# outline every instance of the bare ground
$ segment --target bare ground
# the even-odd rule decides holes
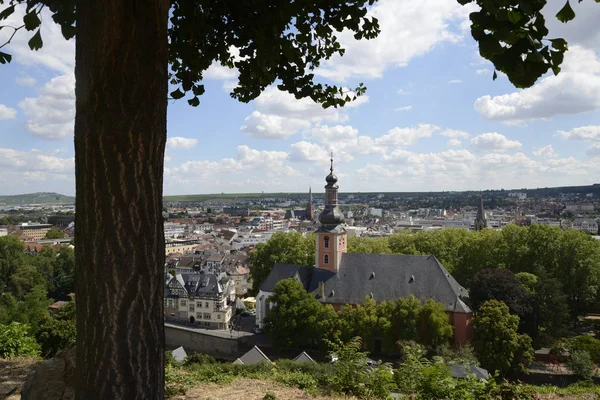
[[[175,397],[178,400],[234,400],[238,399],[245,400],[262,400],[267,392],[272,392],[277,400],[357,400],[353,397],[312,396],[299,389],[288,387],[273,381],[250,379],[243,378],[237,379],[228,385],[206,384],[201,384],[188,391],[187,395]]]
[[[0,359],[0,399],[5,400],[19,400],[21,397],[21,388],[24,382],[30,368],[37,364],[40,360],[35,358],[27,357],[16,357],[9,359]]]

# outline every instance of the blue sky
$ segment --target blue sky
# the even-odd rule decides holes
[[[236,81],[236,72],[214,64],[206,73],[206,91],[198,108],[192,108],[183,100],[169,103],[164,194],[306,191],[311,184],[315,192],[320,192],[329,167],[328,153],[332,148],[341,191],[424,191],[537,187],[600,183],[600,46],[600,6],[591,1],[571,4],[578,16],[570,24],[561,24],[553,18],[565,0],[550,0],[545,9],[552,37],[565,37],[570,45],[561,74],[546,76],[529,89],[516,90],[502,74],[493,82],[491,65],[478,56],[477,48],[468,30],[468,9],[451,0],[380,0],[370,11],[381,20],[381,37],[367,42],[357,42],[344,32],[339,35],[347,55],[325,63],[316,73],[326,82],[351,87],[363,81],[368,88],[367,95],[342,109],[324,109],[308,100],[297,100],[271,86],[253,103],[241,104],[228,96]],[[74,195],[73,134],[74,102],[74,41],[65,42],[47,17],[43,28],[44,48],[36,53],[27,48],[28,37],[20,35],[9,46],[14,62],[0,67],[0,194],[52,191]],[[0,43],[6,38],[7,31],[0,31]]]

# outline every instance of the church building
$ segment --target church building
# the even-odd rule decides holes
[[[257,324],[261,329],[271,306],[268,299],[273,293],[275,285],[281,280],[294,277],[303,285],[305,289],[321,302],[332,305],[336,311],[340,311],[344,306],[361,304],[367,296],[379,302],[400,298],[405,298],[412,295],[424,302],[431,298],[444,304],[450,322],[454,327],[454,340],[456,344],[469,340],[473,334],[470,324],[472,312],[466,303],[468,292],[449,273],[434,256],[347,253],[347,234],[344,228],[344,216],[338,206],[338,180],[333,171],[333,158],[330,171],[326,178],[325,195],[325,208],[319,216],[320,225],[316,231],[316,243],[315,262],[313,266],[282,264],[275,264],[271,272],[261,285],[257,298]]]

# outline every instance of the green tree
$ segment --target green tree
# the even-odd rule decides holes
[[[65,237],[65,233],[59,229],[57,228],[52,228],[46,233],[45,238],[46,239],[64,239]]]
[[[531,294],[535,294],[537,287],[539,284],[539,280],[537,276],[533,274],[526,272],[520,272],[514,275],[519,281],[524,288]]]
[[[44,277],[35,266],[29,265],[22,265],[16,272],[11,275],[9,285],[9,292],[14,295],[17,299],[21,300],[36,286],[46,287],[46,281]]]
[[[34,338],[30,333],[30,329],[27,325],[16,322],[12,322],[7,325],[0,325],[0,357],[4,358],[23,355],[30,356],[35,356],[39,355],[39,347]]]
[[[575,350],[570,354],[570,358],[567,362],[567,366],[572,372],[575,376],[581,379],[586,380],[591,380],[596,372],[596,365],[588,352],[580,350]]]
[[[479,309],[472,322],[475,332],[474,347],[477,357],[483,367],[491,371],[496,371],[502,376],[513,376],[525,370],[533,358],[533,350],[529,336],[522,334],[518,334],[519,316],[509,314],[509,307],[499,300],[487,300]]]
[[[421,308],[420,313],[420,338],[419,342],[431,348],[442,345],[448,345],[453,336],[453,327],[449,322],[448,316],[446,313],[446,308],[444,304],[437,302],[429,298]]]
[[[250,274],[253,283],[251,293],[255,295],[257,294],[262,283],[266,278],[272,269],[275,263],[305,265],[314,265],[315,257],[315,240],[314,235],[310,235],[304,236],[297,232],[277,232],[272,236],[268,242],[259,244],[254,252],[251,253],[249,258]]]
[[[0,237],[0,292],[5,292],[9,284],[11,276],[23,265],[24,259],[24,244],[15,236],[10,235],[6,236]]]
[[[336,325],[331,323],[337,318],[337,314],[330,305],[322,305],[314,296],[307,292],[299,282],[293,278],[280,281],[275,285],[273,295],[269,297],[268,301],[274,303],[265,320],[265,331],[269,336],[276,347],[281,350],[311,348],[316,348],[320,346],[324,337],[332,338],[333,334],[332,330]]]
[[[383,254],[391,254],[391,250],[389,246],[387,238],[379,238],[357,237],[349,237],[348,240],[348,244],[347,251],[351,253]]]
[[[46,358],[53,357],[58,351],[63,350],[75,343],[76,338],[75,301],[69,301],[55,313],[44,318],[40,324],[35,336],[37,341],[41,347],[41,355]]]

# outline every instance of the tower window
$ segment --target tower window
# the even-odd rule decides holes
[[[326,236],[324,238],[324,246],[325,248],[329,248],[329,238],[330,237]]]
[[[327,264],[329,263],[329,255],[325,254],[327,255],[324,255],[324,263]]]

